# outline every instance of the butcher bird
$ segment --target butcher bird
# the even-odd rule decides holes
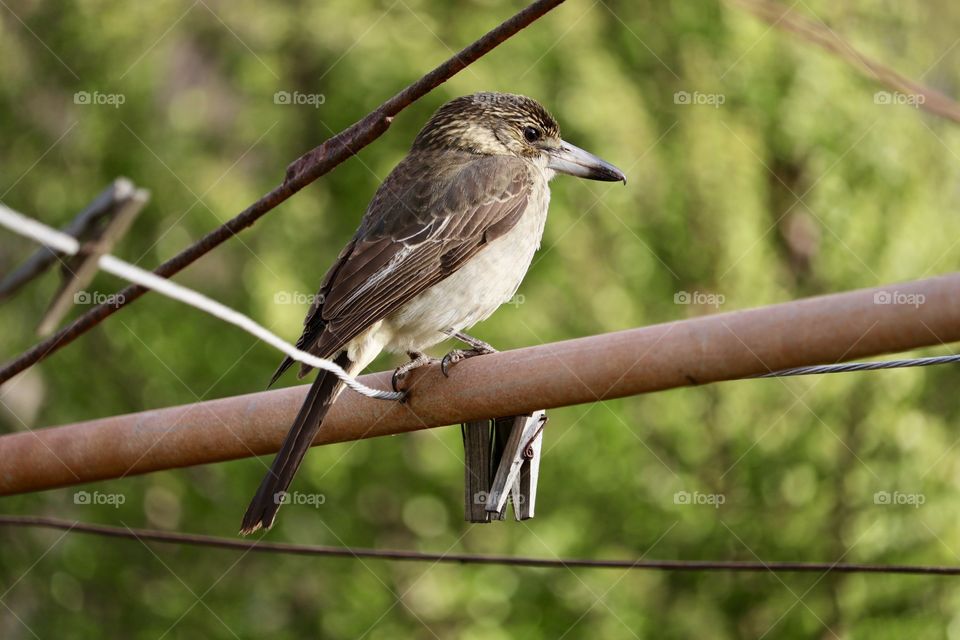
[[[394,372],[394,389],[400,388],[408,371],[436,361],[424,354],[425,349],[453,336],[470,348],[452,351],[441,361],[444,374],[457,361],[494,350],[463,332],[488,317],[515,294],[541,242],[550,198],[549,181],[558,173],[602,181],[627,181],[619,168],[561,139],[557,122],[543,106],[530,97],[500,93],[479,93],[451,100],[439,108],[415,138],[410,151],[378,188],[354,235],[328,271],[306,317],[297,348],[333,361],[355,376],[384,351],[407,354],[410,360]],[[325,415],[345,385],[334,373],[319,371],[277,455],[244,515],[241,534],[270,529],[295,473],[318,432]],[[295,362],[287,356],[273,375],[271,385]],[[300,365],[300,378],[312,367]]]

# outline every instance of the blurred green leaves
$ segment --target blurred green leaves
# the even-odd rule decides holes
[[[514,91],[537,97],[556,115],[567,138],[627,170],[628,187],[557,178],[544,242],[517,300],[474,331],[499,348],[511,348],[715,312],[711,305],[675,304],[678,291],[723,296],[722,311],[935,274],[957,269],[959,137],[956,127],[904,105],[876,103],[878,87],[828,55],[718,3],[568,2],[403,113],[382,139],[177,277],[293,339],[323,274],[355,227],[369,199],[434,108],[453,96],[480,90]],[[457,427],[315,449],[293,488],[326,496],[323,504],[285,507],[270,540],[555,556],[743,559],[959,563],[956,369],[942,368],[790,380],[743,381],[553,411],[547,433],[538,517],[529,523],[462,524],[460,438]],[[52,224],[63,224],[118,174],[152,190],[154,197],[116,253],[145,267],[153,267],[281,181],[287,162],[353,121],[521,6],[487,1],[454,5],[428,0],[257,3],[245,1],[137,4],[8,2],[0,11],[0,201]],[[959,590],[945,578],[628,573],[415,565],[238,554],[26,531],[6,531],[0,561],[10,615],[0,617],[2,637],[113,636],[430,637],[884,637],[960,635]],[[244,334],[160,297],[148,296],[0,391],[7,432],[260,390],[279,357]],[[4,499],[4,510],[231,536],[267,462],[252,459]],[[799,5],[871,55],[949,94],[958,95],[957,6],[943,2],[905,5],[859,1]],[[55,283],[49,275],[0,309],[5,356],[27,347]],[[0,236],[0,269],[7,270],[34,250],[26,242]],[[923,493],[923,506],[876,504],[874,495],[881,492]],[[123,94],[122,106],[76,104],[75,92]],[[721,507],[674,502],[683,491],[724,495]],[[124,495],[124,504],[77,504],[77,491]],[[325,96],[320,105],[276,103],[277,91]],[[724,96],[721,104],[677,103],[677,92]],[[121,283],[101,274],[92,287],[107,294]]]

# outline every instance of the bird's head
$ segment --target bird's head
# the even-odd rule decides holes
[[[487,156],[513,156],[540,162],[543,167],[552,171],[600,181],[625,181],[625,176],[619,169],[594,155],[562,140],[557,122],[543,106],[533,99],[519,95],[500,93],[477,93],[454,99],[441,106],[419,133],[413,144],[414,151],[441,150],[457,150]]]

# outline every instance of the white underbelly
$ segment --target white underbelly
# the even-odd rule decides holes
[[[537,201],[531,202],[515,227],[483,248],[455,272],[441,282],[425,291],[386,318],[381,330],[391,333],[385,348],[395,352],[420,351],[447,338],[446,330],[461,331],[487,318],[501,305],[513,297],[522,281],[541,242],[549,200],[549,191],[544,189],[545,194]]]

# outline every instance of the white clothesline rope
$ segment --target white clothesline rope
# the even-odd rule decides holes
[[[373,389],[359,382],[333,361],[315,356],[297,348],[248,317],[202,294],[107,254],[100,257],[99,266],[102,270],[196,308],[244,330],[296,360],[312,367],[332,372],[351,389],[365,396],[378,399],[395,401],[403,399],[403,393]],[[16,233],[62,253],[74,255],[80,251],[80,243],[74,238],[0,204],[0,225]]]

